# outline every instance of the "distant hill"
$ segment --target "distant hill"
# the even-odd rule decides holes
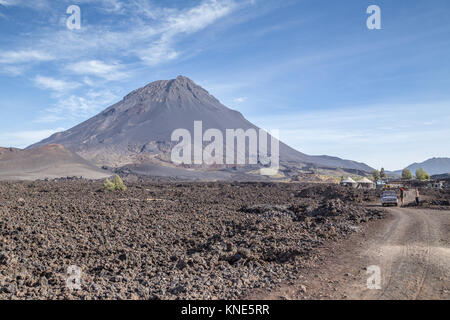
[[[431,179],[440,180],[450,180],[450,173],[446,173],[448,174],[443,174],[433,175],[432,174]]]
[[[101,179],[110,176],[111,174],[94,166],[76,154],[67,150],[63,146],[52,144],[28,150],[24,150],[13,148],[0,148],[0,180],[32,180],[50,178],[48,179],[67,177],[82,177],[90,179]]]
[[[416,170],[420,168],[421,168],[431,175],[438,175],[443,174],[450,173],[450,158],[432,158],[420,163],[414,163],[407,167],[414,175],[416,171]],[[402,170],[398,170],[393,173],[400,175],[402,174]]]
[[[49,144],[59,144],[99,166],[107,166],[117,168],[127,166],[135,170],[138,164],[140,173],[144,173],[146,168],[153,168],[150,172],[155,171],[153,164],[162,164],[170,167],[170,152],[174,144],[171,140],[171,134],[175,129],[184,128],[193,133],[193,122],[199,120],[203,121],[203,130],[214,128],[224,133],[226,129],[259,129],[240,113],[226,107],[204,89],[186,77],[180,76],[175,79],[155,81],[128,94],[123,100],[108,108],[99,114],[67,131],[58,133],[28,148],[30,149]],[[313,156],[302,153],[280,142],[280,162],[303,164],[329,168],[343,168],[371,172],[372,168],[363,163],[326,156]]]

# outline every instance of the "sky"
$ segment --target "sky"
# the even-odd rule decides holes
[[[131,91],[157,80],[186,76],[202,86],[227,106],[242,112],[247,119],[266,129],[279,129],[281,140],[302,152],[315,155],[325,154],[366,163],[372,167],[396,170],[432,157],[450,157],[450,8],[449,0],[371,0],[283,0],[169,0],[165,1],[141,0],[120,1],[116,0],[0,0],[0,146],[23,148],[56,132],[68,129],[96,114],[121,99]],[[371,5],[378,5],[381,11],[381,29],[370,30],[365,23],[370,16],[366,9]],[[73,5],[80,6],[80,29],[68,28],[67,21],[72,16],[66,10]]]

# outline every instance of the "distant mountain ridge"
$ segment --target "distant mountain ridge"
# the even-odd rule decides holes
[[[111,106],[99,114],[76,126],[66,131],[58,133],[28,148],[29,149],[48,144],[60,144],[99,166],[120,167],[133,164],[146,163],[157,163],[169,166],[170,161],[169,157],[170,151],[174,144],[171,140],[171,134],[176,129],[183,128],[193,132],[193,122],[199,120],[203,121],[203,130],[214,128],[223,132],[227,129],[260,129],[244,118],[242,114],[223,105],[207,91],[184,76],[180,76],[175,79],[155,81],[126,95],[123,100]],[[329,168],[345,168],[370,172],[372,168],[363,163],[326,156],[312,156],[304,154],[280,142],[280,162],[300,163]]]
[[[443,174],[450,173],[450,158],[447,158],[443,157],[441,158],[432,158],[420,163],[414,163],[408,166],[407,169],[408,169],[414,174],[415,174],[416,170],[421,168],[431,175],[438,175]],[[398,170],[393,173],[400,175],[402,174],[402,170]]]

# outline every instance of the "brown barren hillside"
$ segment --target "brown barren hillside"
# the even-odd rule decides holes
[[[98,179],[105,178],[111,174],[94,166],[76,154],[57,144],[52,144],[28,150],[24,150],[13,148],[0,148],[0,180],[32,180],[50,178],[50,179],[71,176],[83,177],[90,179]]]

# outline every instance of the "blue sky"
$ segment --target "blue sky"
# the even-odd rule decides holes
[[[181,74],[193,79],[229,107],[240,111],[252,122],[267,129],[279,129],[281,139],[298,150],[310,154],[326,154],[364,162],[374,167],[392,170],[433,157],[450,157],[450,22],[448,18],[450,4],[448,0],[333,1],[329,0],[200,0],[160,1],[138,0],[59,1],[41,0],[0,0],[0,146],[24,147],[55,132],[70,128],[119,100],[129,92],[152,81],[173,78]],[[366,8],[373,3],[381,8],[382,30],[368,30]],[[66,27],[67,9],[71,4],[81,7],[81,30],[70,30]]]

